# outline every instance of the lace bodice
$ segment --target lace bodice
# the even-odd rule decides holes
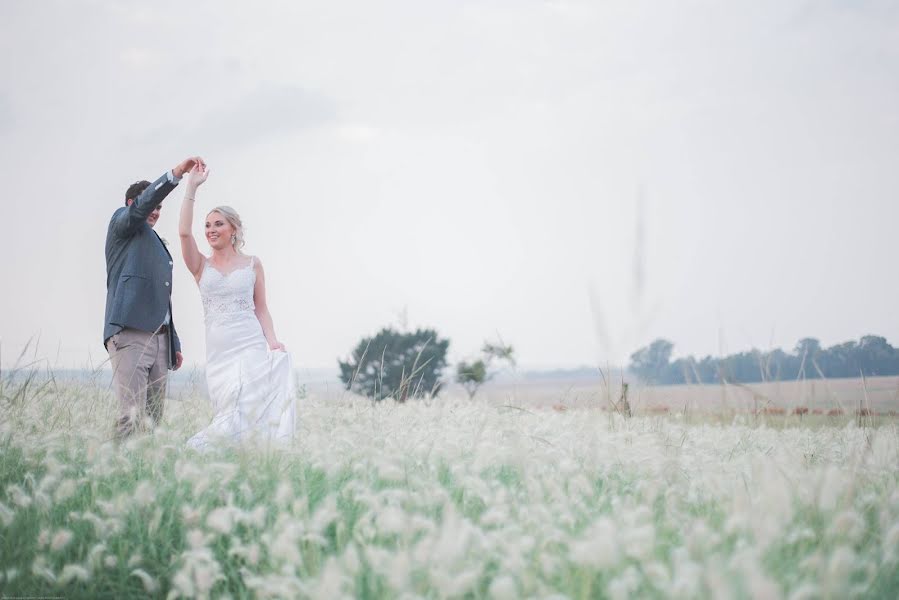
[[[228,273],[222,273],[206,261],[199,281],[199,285],[206,321],[214,320],[221,317],[246,312],[253,313],[255,309],[253,297],[256,278],[253,257],[250,257],[249,263]]]

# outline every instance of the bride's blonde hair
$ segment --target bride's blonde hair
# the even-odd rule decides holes
[[[215,212],[220,213],[228,222],[234,230],[231,242],[235,250],[238,254],[242,254],[242,248],[245,244],[243,225],[239,214],[232,208],[228,206],[221,206],[211,209],[208,214]]]

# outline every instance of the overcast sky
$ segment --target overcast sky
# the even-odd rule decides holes
[[[889,1],[482,1],[164,2],[4,0],[0,5],[0,220],[6,256],[0,261],[3,364],[33,335],[41,334],[41,353],[62,367],[95,364],[107,358],[101,343],[105,292],[104,238],[109,219],[130,182],[156,178],[187,155],[202,154],[212,171],[197,197],[198,212],[223,203],[239,210],[247,228],[247,251],[264,261],[275,328],[302,367],[332,367],[363,337],[406,316],[409,327],[430,326],[451,339],[451,359],[467,358],[497,334],[516,347],[521,365],[539,368],[622,363],[632,351],[659,336],[673,340],[678,356],[793,346],[800,337],[817,336],[827,345],[877,332],[899,346],[899,279],[895,265],[899,190],[899,4]],[[173,310],[188,363],[205,361],[202,308],[196,286],[177,254]],[[170,194],[156,229],[177,250],[177,215],[184,188]]]

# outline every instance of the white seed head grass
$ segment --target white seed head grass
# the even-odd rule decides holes
[[[603,572],[603,587],[592,592],[614,597],[646,594],[663,597],[842,597],[879,583],[899,562],[899,451],[894,423],[877,427],[768,428],[740,418],[722,426],[691,422],[686,418],[621,418],[592,409],[555,411],[442,398],[431,403],[306,402],[297,443],[275,453],[252,448],[221,448],[202,455],[183,450],[183,442],[198,425],[188,403],[169,402],[165,429],[119,446],[104,441],[110,421],[94,417],[63,435],[38,418],[27,421],[48,429],[30,437],[3,422],[3,434],[20,450],[22,477],[4,488],[0,504],[0,526],[11,527],[20,519],[35,519],[26,562],[4,566],[20,577],[91,584],[105,577],[129,577],[149,594],[143,573],[171,573],[154,584],[184,598],[209,595],[224,578],[233,593],[262,597],[314,596],[318,591],[353,597],[366,593],[358,582],[369,580],[396,597],[485,594],[495,597],[580,597],[592,574]],[[157,569],[142,546],[148,538],[184,548]],[[774,572],[762,556],[784,552],[790,568]],[[78,564],[62,565],[75,559],[92,578],[84,582]],[[77,545],[61,531],[79,531]],[[184,540],[165,540],[179,530]]]
[[[50,541],[50,549],[54,552],[58,552],[65,548],[72,540],[74,536],[72,532],[66,529],[62,529],[54,533]]]

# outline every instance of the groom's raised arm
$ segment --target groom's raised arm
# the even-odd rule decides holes
[[[179,180],[174,177],[172,170],[168,172],[152,183],[124,210],[117,211],[113,218],[114,229],[119,236],[126,236],[134,232],[140,224],[145,222],[150,214],[177,185]]]
[[[116,233],[121,236],[126,236],[134,232],[141,223],[145,222],[150,214],[178,184],[184,173],[188,171],[196,164],[203,161],[198,157],[191,157],[183,161],[160,177],[141,192],[126,209],[117,211],[113,218],[113,227]]]

